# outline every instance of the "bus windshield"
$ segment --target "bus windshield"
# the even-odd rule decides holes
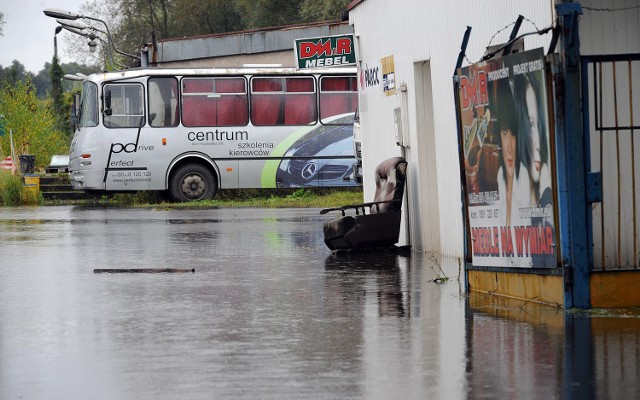
[[[84,82],[82,93],[80,108],[79,123],[79,127],[94,127],[98,125],[98,113],[97,90],[97,86],[94,82]]]

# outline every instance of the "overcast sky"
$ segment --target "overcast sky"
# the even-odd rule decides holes
[[[53,38],[57,24],[54,19],[44,15],[43,10],[52,8],[75,12],[79,12],[80,7],[87,0],[0,0],[0,10],[4,15],[3,36],[0,36],[0,64],[4,69],[12,64],[13,60],[17,60],[24,65],[27,70],[36,74],[43,69],[45,62],[51,62],[53,57]],[[74,61],[65,54],[64,40],[58,38],[58,55],[62,63]],[[63,30],[58,36],[71,34]]]

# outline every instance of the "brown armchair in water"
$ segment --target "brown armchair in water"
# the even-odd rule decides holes
[[[322,215],[331,211],[340,211],[342,216],[324,223],[324,242],[332,250],[360,249],[382,247],[390,247],[398,242],[401,217],[401,210],[406,174],[407,163],[403,157],[394,157],[381,163],[375,170],[376,188],[375,197],[373,202],[320,210]],[[345,211],[355,209],[355,216],[346,215]],[[368,207],[369,212],[365,213]]]

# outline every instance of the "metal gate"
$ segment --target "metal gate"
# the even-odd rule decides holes
[[[583,122],[587,153],[587,169],[590,182],[596,180],[603,191],[592,197],[590,212],[591,221],[585,221],[593,245],[589,256],[591,268],[598,271],[632,270],[640,268],[640,88],[640,54],[623,54],[619,55],[582,56]]]

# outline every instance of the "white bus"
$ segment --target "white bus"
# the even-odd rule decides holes
[[[79,108],[78,125],[70,147],[69,172],[74,189],[92,192],[165,191],[173,201],[187,201],[212,198],[219,189],[345,186],[359,186],[353,176],[353,116],[357,106],[357,81],[355,67],[302,70],[291,68],[183,69],[141,69],[95,74],[85,77]]]

